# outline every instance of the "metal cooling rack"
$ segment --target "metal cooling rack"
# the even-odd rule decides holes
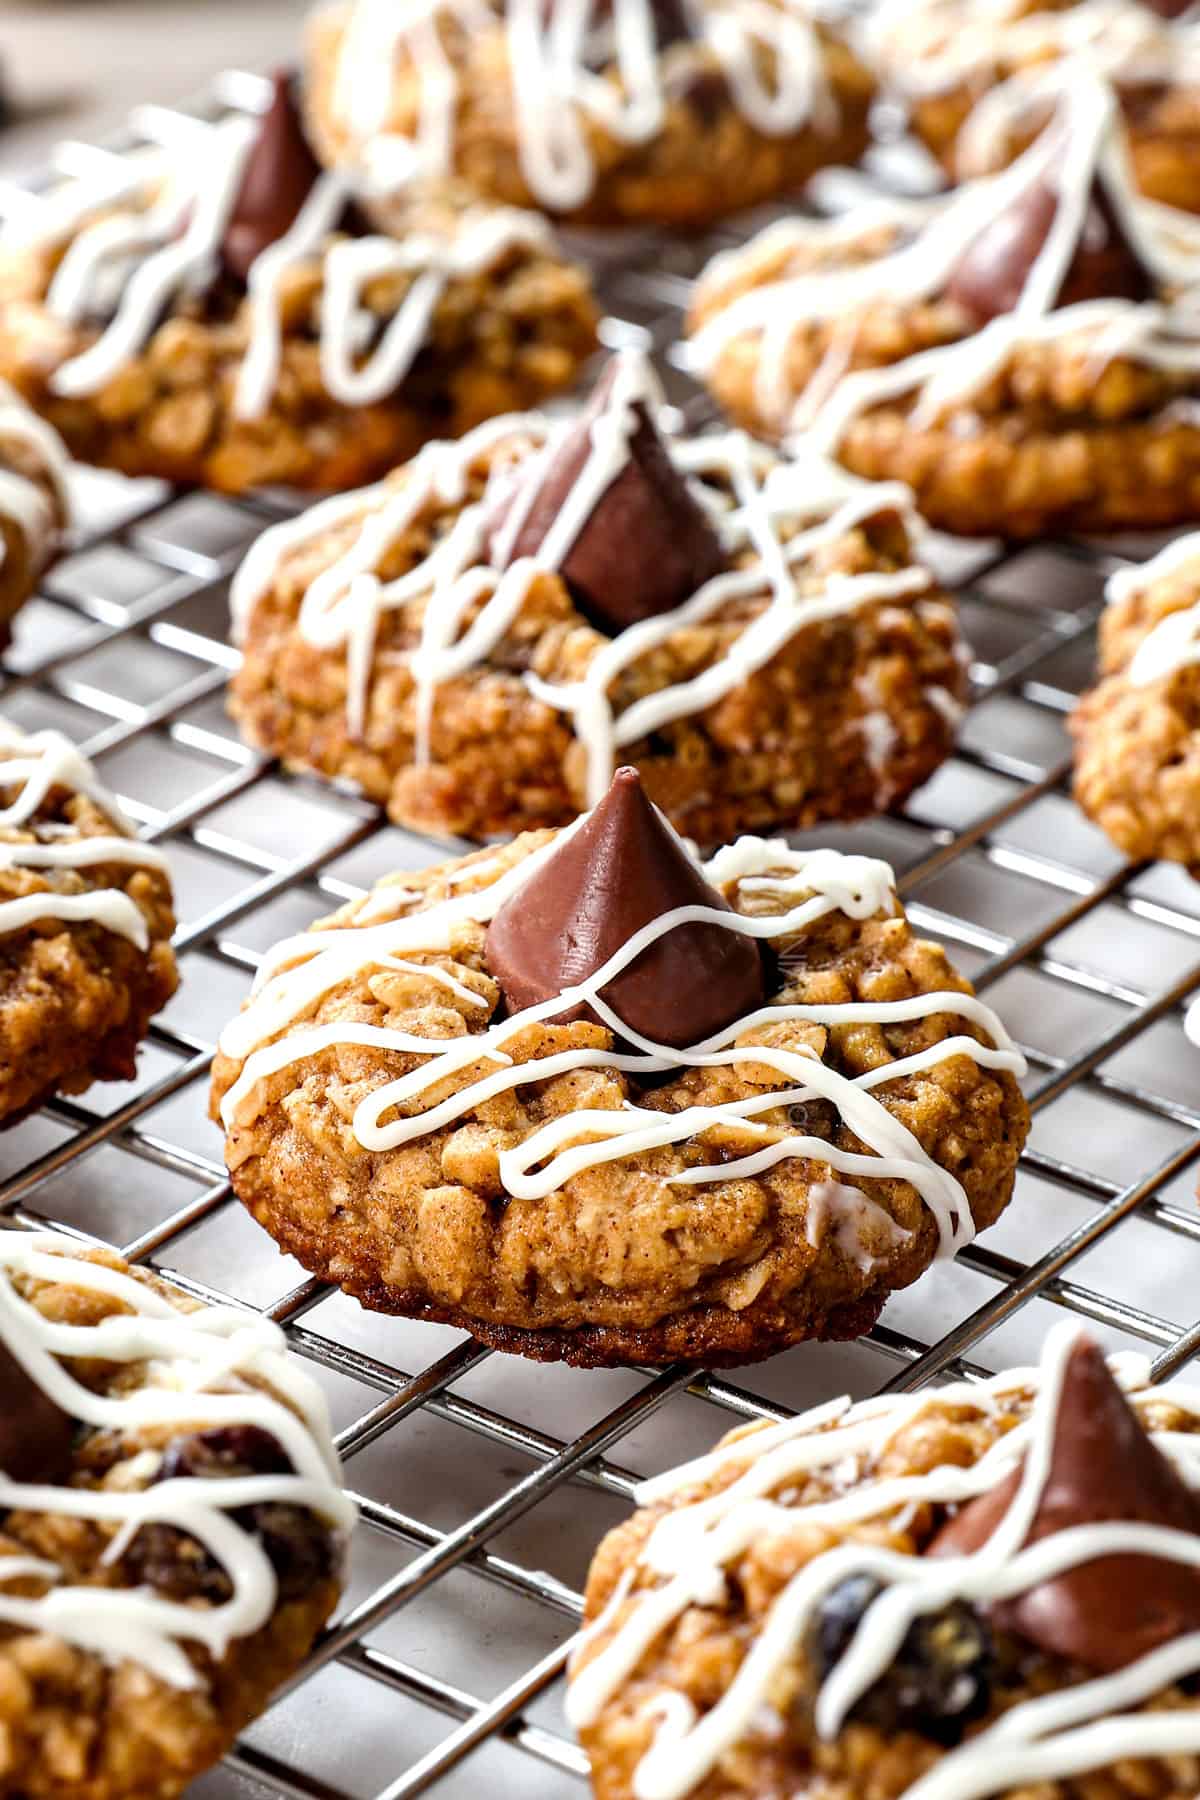
[[[82,744],[135,819],[170,853],[180,916],[181,991],[152,1030],[135,1082],[56,1102],[0,1138],[0,1209],[18,1226],[54,1225],[113,1243],[203,1297],[259,1308],[280,1322],[329,1392],[348,1478],[363,1508],[348,1602],[304,1673],[194,1795],[397,1800],[416,1794],[537,1800],[584,1792],[585,1762],[561,1719],[561,1680],[592,1546],[628,1510],[635,1479],[703,1450],[736,1418],[775,1418],[846,1388],[857,1396],[1030,1359],[1057,1309],[1085,1316],[1108,1346],[1149,1350],[1161,1375],[1175,1371],[1200,1344],[1200,1215],[1192,1199],[1200,1137],[1200,1054],[1182,1035],[1182,1002],[1200,982],[1200,887],[1175,868],[1126,864],[1070,803],[1064,713],[1090,676],[1103,577],[1121,561],[1151,555],[1157,542],[1056,543],[1015,550],[941,541],[938,568],[959,589],[978,695],[955,756],[900,814],[820,836],[894,862],[914,921],[944,941],[1028,1049],[1034,1127],[1012,1207],[985,1239],[890,1302],[876,1330],[854,1346],[804,1346],[731,1380],[684,1371],[580,1373],[493,1355],[449,1329],[375,1317],[303,1275],[233,1203],[206,1108],[206,1077],[216,1032],[237,1007],[261,952],[395,868],[422,866],[447,847],[390,827],[355,794],[283,772],[240,744],[221,703],[234,654],[227,645],[227,577],[256,533],[289,504],[274,496],[238,502],[80,470],[78,542],[19,617],[0,707],[26,728],[58,727]],[[671,357],[690,277],[730,233],[688,247],[628,239],[597,263],[607,342],[653,348],[673,399],[697,425],[710,410]],[[196,110],[258,105],[261,83],[231,75]],[[831,179],[827,199],[850,198],[870,176]],[[883,162],[893,184],[911,171],[893,156]]]

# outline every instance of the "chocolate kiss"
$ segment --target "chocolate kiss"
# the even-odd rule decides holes
[[[1195,5],[1195,0],[1141,0],[1141,4],[1160,17],[1169,20],[1179,19]]]
[[[598,629],[614,635],[640,620],[675,609],[725,566],[721,540],[677,469],[641,398],[631,404],[636,423],[628,443],[628,458],[599,498],[558,567],[577,604]],[[590,458],[592,425],[610,409],[628,363],[612,358],[585,409],[550,461],[531,476],[539,484],[516,538],[500,566],[537,553]],[[496,542],[508,510],[524,500],[519,485],[507,493],[499,513],[491,521],[488,550],[492,560],[502,554]]]
[[[295,99],[292,72],[280,69],[272,76],[273,96],[246,161],[239,190],[221,245],[221,259],[227,271],[242,283],[259,255],[290,230],[321,170],[306,140]]]
[[[0,1341],[0,1473],[17,1482],[58,1485],[64,1483],[70,1471],[74,1422],[32,1379]]]
[[[536,1004],[587,978],[608,961],[642,926],[677,908],[693,904],[731,912],[723,897],[711,887],[643,790],[637,769],[619,768],[606,796],[572,835],[497,912],[488,929],[485,956],[512,1013]],[[766,995],[763,960],[756,940],[713,923],[697,921],[664,933],[600,991],[604,1000],[632,1030],[655,1041],[679,1048],[691,1046],[761,1006]],[[585,1003],[555,1016],[552,1024],[599,1017]]]
[[[1095,1342],[1082,1337],[1072,1350],[1065,1371],[1049,1472],[1026,1545],[1073,1526],[1115,1521],[1146,1523],[1200,1534],[1200,1502],[1153,1443],[1116,1384]],[[1050,1652],[1102,1672],[1116,1671],[1183,1633],[1200,1630],[1200,1569],[1154,1557],[1124,1553],[1083,1562],[1021,1595],[997,1603],[991,1610],[994,1623]],[[971,1554],[989,1540],[1018,1490],[1020,1467],[996,1489],[966,1504],[935,1538],[926,1553],[934,1556]]]
[[[1060,198],[1052,182],[1044,178],[1027,189],[974,238],[952,273],[945,292],[965,309],[980,326],[1015,309],[1030,272],[1055,220]],[[1142,301],[1153,296],[1156,284],[1126,236],[1101,180],[1094,179],[1077,248],[1055,298],[1055,305],[1064,307],[1090,299],[1115,298]]]

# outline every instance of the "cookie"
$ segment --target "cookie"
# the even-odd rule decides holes
[[[371,491],[324,503],[260,537],[233,583],[233,613],[245,660],[231,687],[231,709],[248,741],[296,766],[355,781],[398,821],[435,833],[478,837],[567,822],[604,794],[617,760],[637,763],[650,794],[679,828],[703,842],[721,842],[744,831],[863,815],[896,801],[925,779],[947,754],[965,693],[965,657],[949,603],[914,559],[916,523],[903,490],[855,483],[821,458],[782,459],[739,433],[689,437],[670,430],[654,375],[638,356],[610,361],[589,406],[565,426],[531,415],[494,421],[457,444],[436,444]]]
[[[936,945],[916,939],[903,916],[885,863],[746,836],[702,864],[648,801],[635,769],[622,769],[601,804],[564,832],[530,834],[422,874],[397,876],[266,957],[246,1008],[222,1033],[212,1089],[234,1191],[283,1249],[372,1308],[450,1323],[501,1349],[588,1366],[687,1360],[712,1366],[753,1361],[806,1338],[856,1336],[875,1320],[888,1294],[967,1242],[1006,1206],[1029,1118],[1017,1084],[1021,1054]]]
[[[269,482],[340,489],[382,474],[434,435],[456,435],[496,413],[537,403],[570,382],[595,343],[595,309],[585,272],[561,258],[543,221],[530,214],[484,204],[460,187],[409,192],[395,238],[369,231],[347,176],[321,173],[304,139],[288,79],[280,76],[261,121],[235,116],[213,125],[151,114],[145,126],[161,140],[118,156],[15,216],[0,238],[0,370],[61,433],[75,456],[137,475],[151,474],[235,492]]]
[[[723,1800],[799,1794],[825,1800],[975,1800],[1002,1795],[1043,1800],[1191,1800],[1200,1785],[1200,1405],[1194,1388],[1151,1387],[1145,1358],[1105,1358],[1075,1323],[1049,1335],[1039,1366],[908,1395],[832,1402],[782,1424],[735,1430],[709,1456],[640,1484],[638,1513],[603,1542],[591,1568],[585,1629],[572,1668],[567,1707],[589,1753],[596,1800]]]
[[[8,641],[12,617],[31,593],[54,554],[69,520],[69,503],[66,486],[67,452],[55,432],[28,409],[13,391],[0,382],[0,644]]]
[[[282,1681],[297,1671],[338,1599],[344,1545],[355,1511],[342,1492],[323,1394],[290,1356],[280,1328],[252,1314],[205,1306],[104,1250],[88,1251],[64,1235],[0,1231],[0,1643],[0,1791],[23,1800],[168,1800],[221,1757]]]
[[[749,8],[718,0],[597,0],[569,6],[562,0],[425,0],[403,9],[356,0],[321,8],[312,19],[308,50],[307,106],[314,142],[328,165],[366,168],[376,209],[388,221],[413,174],[461,177],[480,193],[506,204],[533,207],[576,224],[699,227],[794,189],[827,164],[857,160],[865,147],[873,82],[838,30],[817,22],[807,5],[766,3]]]
[[[863,477],[906,481],[929,522],[960,533],[1023,538],[1064,531],[1160,526],[1200,516],[1200,345],[1191,293],[1200,275],[1200,244],[1195,219],[1140,199],[1133,189],[1113,95],[1101,82],[1075,84],[1051,124],[1011,168],[930,203],[883,202],[833,222],[798,219],[770,228],[744,248],[715,258],[698,285],[691,316],[692,363],[735,419],[769,436],[804,436]]]
[[[66,739],[51,731],[26,736],[0,720],[0,1124],[10,1123],[55,1093],[80,1093],[96,1080],[127,1080],[135,1076],[137,1048],[151,1018],[173,994],[178,981],[171,943],[174,923],[168,866],[162,851],[133,837],[133,829],[87,763]]]
[[[1006,0],[1000,8],[986,0],[887,0],[865,23],[867,58],[885,90],[904,104],[912,127],[954,180],[968,179],[1004,166],[1032,139],[1062,92],[1083,71],[1099,71],[1114,82],[1127,133],[1134,180],[1142,193],[1165,204],[1200,212],[1200,27],[1186,0],[1075,0],[1047,6],[1043,0]]]
[[[1075,746],[1075,795],[1084,810],[1130,858],[1169,859],[1200,869],[1200,533],[1179,538],[1148,564],[1119,571],[1107,583],[1108,605],[1099,625],[1100,680],[1077,704],[1070,720]]]

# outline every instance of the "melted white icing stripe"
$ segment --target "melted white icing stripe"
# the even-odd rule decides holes
[[[1133,684],[1140,686],[1168,677],[1184,667],[1200,663],[1200,598],[1194,605],[1166,615],[1148,632],[1129,663],[1126,674]],[[1110,605],[1144,593],[1152,584],[1176,574],[1194,564],[1200,590],[1200,533],[1191,533],[1172,542],[1147,563],[1117,571],[1107,581],[1105,592]]]
[[[689,359],[698,374],[709,376],[732,341],[747,334],[757,341],[758,402],[768,423],[784,434],[805,433],[806,441],[832,455],[852,421],[878,404],[912,395],[912,422],[925,427],[972,399],[1022,344],[1071,339],[1085,343],[1098,372],[1117,355],[1167,371],[1200,371],[1200,225],[1194,217],[1143,199],[1135,191],[1110,89],[1101,82],[1083,81],[1071,87],[1055,120],[1005,172],[961,187],[949,200],[914,208],[911,203],[873,209],[870,218],[827,224],[800,220],[769,229],[762,241],[719,256],[701,282],[716,290],[789,245],[853,244],[890,215],[900,246],[887,254],[767,281],[741,292],[710,316],[689,341]],[[1016,308],[966,337],[910,356],[897,363],[843,372],[853,349],[854,320],[873,302],[903,305],[937,297],[980,229],[1043,178],[1051,181],[1060,199],[1052,226],[1029,272]],[[1057,308],[1054,301],[1084,229],[1092,186],[1099,178],[1123,229],[1148,270],[1179,295],[1171,304],[1103,299]],[[814,324],[834,327],[835,348],[801,393],[791,389],[786,375],[792,338]]]
[[[67,324],[79,324],[93,315],[113,315],[94,343],[56,369],[49,384],[59,395],[95,394],[141,351],[157,329],[164,309],[179,295],[204,293],[217,273],[220,248],[256,134],[256,122],[239,117],[177,137],[170,120],[148,111],[142,128],[160,147],[155,155],[130,157],[127,182],[118,185],[104,166],[48,202],[38,224],[19,214],[3,235],[23,245],[70,241],[47,294],[47,310]],[[412,234],[402,241],[377,235],[328,243],[352,189],[347,176],[329,172],[317,180],[291,230],[256,259],[247,278],[250,337],[237,376],[235,411],[243,419],[259,419],[269,408],[279,380],[283,341],[282,290],[288,270],[319,258],[324,282],[319,328],[321,377],[331,397],[348,406],[370,405],[388,398],[403,381],[426,339],[432,314],[448,283],[488,268],[515,246],[547,248],[552,240],[544,220],[516,209],[480,206],[463,214],[448,237]],[[413,277],[376,347],[362,357],[363,339],[375,320],[364,304],[367,286],[389,276]],[[135,206],[97,218],[109,206]]]
[[[118,1546],[128,1543],[140,1525],[160,1521],[198,1540],[225,1568],[233,1590],[228,1602],[208,1608],[171,1602],[146,1587],[123,1589],[76,1586],[54,1565],[0,1556],[0,1624],[60,1637],[113,1663],[135,1661],[172,1687],[193,1688],[199,1680],[182,1645],[196,1643],[219,1659],[232,1640],[253,1634],[269,1620],[277,1601],[277,1577],[261,1546],[232,1516],[239,1507],[273,1500],[308,1507],[340,1532],[351,1529],[355,1510],[342,1493],[323,1395],[287,1352],[283,1332],[271,1322],[225,1307],[180,1314],[166,1299],[130,1276],[82,1259],[74,1242],[55,1233],[0,1232],[0,1339],[38,1386],[69,1415],[86,1425],[119,1433],[166,1427],[173,1435],[219,1427],[256,1426],[274,1435],[293,1465],[294,1474],[231,1478],[171,1479],[131,1492],[23,1484],[0,1475],[0,1510],[16,1508],[119,1525]],[[91,1326],[50,1322],[16,1292],[16,1277],[58,1282],[110,1297],[126,1309]],[[144,1366],[141,1385],[112,1397],[96,1394],[76,1380],[64,1358]],[[40,1598],[20,1598],[4,1593],[7,1583],[29,1574],[51,1584]]]
[[[803,1535],[821,1524],[846,1527],[912,1505],[958,1503],[995,1488],[1025,1456],[1022,1480],[1004,1519],[985,1545],[971,1556],[930,1560],[850,1541],[809,1561],[777,1595],[731,1685],[706,1714],[671,1709],[633,1776],[635,1800],[683,1800],[749,1732],[783,1666],[793,1659],[822,1597],[848,1575],[867,1574],[883,1586],[816,1698],[815,1725],[822,1738],[836,1737],[856,1702],[886,1671],[913,1619],[958,1598],[983,1604],[1018,1594],[1086,1561],[1123,1552],[1156,1556],[1200,1567],[1200,1538],[1184,1531],[1120,1522],[1067,1529],[1022,1550],[1048,1474],[1064,1371],[1080,1329],[1068,1322],[1048,1335],[1040,1370],[1015,1370],[984,1383],[957,1383],[929,1393],[851,1404],[844,1399],[762,1432],[749,1432],[703,1459],[641,1485],[638,1501],[650,1505],[727,1467],[743,1471],[722,1491],[664,1515],[640,1553],[640,1570],[659,1581],[635,1594],[610,1642],[572,1678],[566,1710],[576,1728],[594,1723],[658,1637],[692,1605],[721,1605],[726,1597],[726,1570],[760,1539]],[[1200,1665],[1200,1633],[1164,1646],[1120,1671],[1017,1705],[992,1726],[945,1755],[906,1792],[906,1800],[973,1800],[1132,1758],[1200,1751],[1200,1716],[1193,1710],[1141,1716],[1127,1712]],[[920,1412],[948,1406],[986,1415],[998,1396],[1029,1389],[1035,1396],[1031,1415],[971,1467],[941,1466],[925,1474],[855,1482],[835,1498],[792,1508],[771,1497],[818,1470],[873,1461]],[[1161,1394],[1200,1419],[1200,1395],[1184,1388],[1151,1389],[1144,1359],[1113,1359],[1134,1408]],[[1192,1488],[1200,1484],[1200,1436],[1173,1432],[1154,1439]]]
[[[937,1220],[941,1254],[953,1254],[975,1230],[965,1192],[871,1090],[961,1053],[985,1067],[1022,1073],[1024,1060],[994,1012],[973,996],[944,991],[893,1002],[766,1006],[683,1052],[642,1037],[612,1014],[600,992],[631,961],[667,931],[700,920],[764,941],[799,932],[835,909],[862,920],[894,910],[892,870],[874,859],[792,850],[783,841],[745,838],[717,855],[704,871],[712,883],[744,882],[748,895],[768,889],[795,901],[783,915],[753,917],[696,906],[679,908],[642,927],[592,977],[554,998],[472,1033],[439,1041],[370,1024],[296,1024],[339,983],[402,952],[450,950],[461,924],[489,919],[562,839],[561,835],[481,891],[458,895],[388,924],[307,933],[284,942],[261,968],[251,1002],[221,1036],[221,1050],[244,1065],[221,1105],[227,1130],[258,1116],[265,1079],[333,1045],[352,1044],[422,1056],[418,1067],[374,1090],[357,1105],[351,1127],[363,1148],[383,1153],[446,1125],[497,1094],[583,1067],[640,1071],[748,1065],[776,1070],[781,1085],[743,1100],[667,1113],[635,1106],[574,1112],[551,1121],[499,1156],[504,1191],[517,1198],[542,1199],[584,1169],[687,1139],[710,1128],[733,1125],[762,1144],[737,1162],[687,1168],[671,1179],[679,1185],[707,1184],[756,1173],[788,1158],[811,1158],[843,1174],[910,1181]],[[734,1042],[755,1027],[797,1020],[823,1025],[900,1022],[948,1014],[971,1020],[992,1038],[990,1045],[961,1033],[852,1081],[805,1051]],[[634,1052],[572,1049],[515,1065],[505,1046],[533,1022],[553,1019],[583,999],[635,1046]],[[854,1154],[821,1139],[757,1122],[755,1114],[819,1097],[832,1103],[869,1152]],[[420,1100],[466,1070],[477,1073],[451,1096],[420,1107]]]
[[[518,151],[523,176],[540,206],[567,212],[586,203],[598,175],[589,133],[595,127],[622,144],[646,144],[662,130],[668,102],[649,0],[614,0],[610,17],[591,30],[592,0],[561,0],[552,10],[541,0],[505,0],[505,26]],[[446,23],[471,37],[496,27],[495,15],[477,0],[358,0],[341,44],[333,96],[334,115],[381,190],[396,189],[417,175],[448,174],[454,168],[459,75],[442,44],[441,29]],[[766,135],[789,135],[810,124],[828,133],[836,127],[836,109],[826,83],[823,52],[807,6],[798,0],[775,5],[743,0],[737,5],[687,7],[694,35],[716,60],[735,106],[753,127]],[[384,132],[394,72],[401,64],[415,70],[419,88],[419,124],[412,140]],[[594,71],[591,61],[614,63],[618,83]],[[761,78],[764,57],[774,71],[770,86]]]
[[[863,43],[871,59],[879,64],[893,88],[913,99],[941,93],[1005,66],[1027,66],[1030,79],[1050,65],[1069,64],[1071,79],[1082,69],[1119,77],[1133,83],[1190,80],[1200,60],[1200,25],[1192,21],[1165,21],[1138,0],[1087,0],[1057,9],[1027,10],[1021,0],[882,0],[864,24]]]
[[[56,510],[65,519],[69,512],[66,484],[68,461],[65,447],[52,427],[32,413],[10,386],[0,381],[0,518],[10,519],[20,530],[26,542],[28,558],[36,574],[45,566],[57,536]],[[12,445],[19,449],[33,466],[40,469],[54,494],[56,506],[39,480],[6,465],[9,459],[6,453]],[[0,540],[0,562],[4,555],[4,544]]]
[[[92,768],[65,736],[49,731],[26,736],[0,718],[0,750],[13,753],[0,758],[0,792],[15,789],[15,797],[0,812],[0,829],[27,826],[50,791],[59,786],[89,797],[127,836],[99,836],[50,842],[7,842],[0,836],[0,866],[43,869],[84,868],[117,861],[165,871],[168,865],[162,851],[137,841],[114,796],[98,781]],[[145,918],[135,902],[120,889],[97,889],[80,895],[37,893],[0,902],[0,936],[48,919],[70,922],[95,922],[146,951],[150,942]]]
[[[606,790],[621,750],[673,721],[706,710],[763,667],[803,628],[886,598],[906,599],[929,588],[930,576],[921,567],[829,576],[818,593],[801,592],[818,553],[881,512],[897,510],[914,538],[920,531],[906,488],[855,481],[821,456],[802,452],[784,462],[739,431],[692,439],[672,436],[662,420],[665,442],[721,535],[728,559],[753,551],[756,565],[717,575],[676,609],[627,628],[597,650],[578,683],[550,684],[531,672],[525,682],[537,699],[566,715],[587,753],[588,804],[596,804]],[[520,467],[552,454],[557,436],[545,419],[533,415],[495,419],[457,443],[433,443],[414,460],[400,486],[381,485],[332,500],[261,535],[238,572],[230,594],[235,631],[243,637],[253,608],[271,588],[286,557],[358,512],[363,515],[350,546],[307,587],[298,618],[299,634],[315,647],[347,649],[348,721],[358,735],[365,729],[373,648],[379,616],[427,595],[420,643],[409,659],[417,694],[416,760],[427,760],[438,686],[485,662],[509,630],[540,570],[559,567],[598,503],[627,463],[637,401],[661,412],[661,392],[648,362],[631,354],[620,359],[611,403],[594,427],[589,454],[536,556],[519,560],[502,573],[485,562],[489,497],[468,506],[425,558],[390,583],[368,578],[427,507],[462,502],[472,467],[489,451],[507,444]],[[617,712],[610,695],[624,673],[678,632],[721,614],[733,602],[760,597],[766,602],[717,661],[691,679],[660,688]],[[502,530],[511,544],[538,489],[531,470]]]

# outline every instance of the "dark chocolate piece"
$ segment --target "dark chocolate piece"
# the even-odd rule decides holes
[[[598,629],[614,635],[640,620],[677,608],[726,565],[719,535],[676,467],[641,398],[632,402],[634,421],[625,462],[596,502],[558,567],[578,606]],[[505,567],[519,558],[537,554],[588,461],[593,425],[609,412],[627,382],[628,363],[616,357],[609,362],[584,412],[547,463],[536,465],[530,477],[538,486],[510,549],[505,552],[503,526],[512,506],[522,506],[528,497],[519,484],[508,491],[490,526],[488,551],[496,566]]]
[[[557,995],[600,969],[642,926],[679,907],[695,905],[731,912],[723,897],[707,883],[675,834],[645,795],[636,769],[618,769],[608,793],[587,819],[499,910],[487,929],[487,962],[513,1013]],[[603,999],[630,1028],[653,1041],[679,1048],[694,1045],[762,1005],[765,995],[764,961],[756,940],[711,922],[694,922],[664,933],[601,990]],[[582,1003],[554,1017],[557,1024],[598,1016]]]
[[[29,1484],[58,1485],[65,1483],[71,1469],[75,1422],[41,1389],[0,1341],[0,1471],[11,1480]]]
[[[950,276],[946,291],[980,326],[1015,310],[1032,268],[1050,232],[1058,210],[1059,196],[1051,174],[1032,184],[975,236]],[[1053,302],[1061,308],[1091,299],[1116,298],[1142,302],[1155,294],[1155,282],[1129,241],[1102,182],[1097,177],[1093,184],[1077,247]]]
[[[1114,1521],[1146,1523],[1200,1534],[1200,1502],[1153,1443],[1119,1389],[1100,1350],[1091,1339],[1081,1338],[1070,1354],[1064,1376],[1049,1473],[1026,1543],[1030,1544],[1071,1527]],[[992,1623],[1050,1652],[1104,1673],[1120,1669],[1174,1638],[1200,1629],[1200,1569],[1156,1557],[1122,1553],[1077,1564],[1060,1575],[991,1608]],[[971,1555],[988,1541],[1010,1505],[1020,1483],[1021,1467],[995,1489],[966,1504],[933,1540],[927,1555]]]
[[[245,165],[239,192],[229,219],[221,247],[222,266],[237,280],[244,283],[256,258],[291,228],[321,171],[305,136],[294,92],[294,76],[283,69],[272,76],[273,96]]]
[[[1197,0],[1140,0],[1141,4],[1161,18],[1171,21],[1176,20],[1192,10]]]

